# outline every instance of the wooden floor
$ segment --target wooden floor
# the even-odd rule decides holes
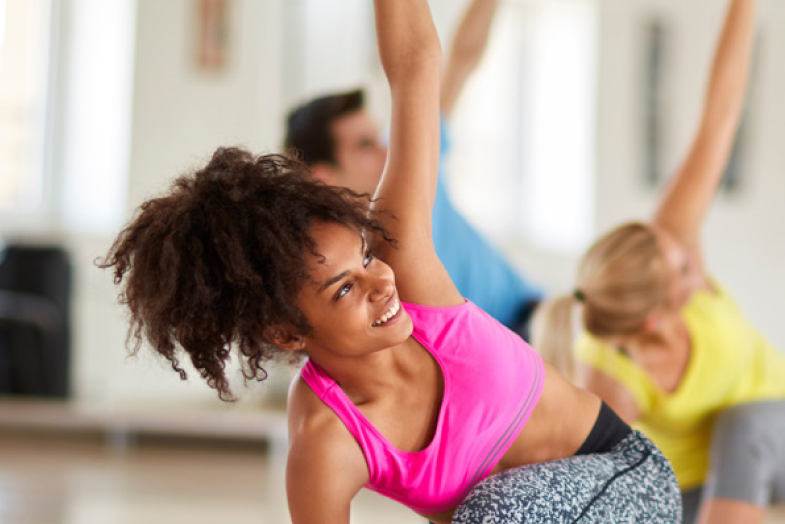
[[[283,478],[274,473],[281,468],[267,457],[266,450],[260,444],[225,441],[142,439],[131,445],[117,448],[100,436],[12,431],[0,431],[0,524],[201,524],[230,523],[281,524],[289,522],[283,489]],[[354,503],[352,523],[360,524],[424,524],[424,520],[405,509],[368,491]]]
[[[0,429],[0,524],[205,524],[226,523],[281,524],[289,522],[285,501],[281,457],[270,457],[265,446],[258,441],[140,437],[134,442],[112,442],[103,434],[9,430]],[[352,506],[352,524],[425,524],[424,520],[402,507],[365,489]],[[785,524],[785,512],[771,512],[767,524]]]

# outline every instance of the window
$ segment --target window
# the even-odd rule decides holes
[[[136,24],[136,2],[132,0],[71,0],[67,19],[68,53],[63,58],[62,68],[64,73],[61,116],[62,135],[57,143],[62,149],[56,168],[58,187],[57,203],[60,223],[71,231],[96,234],[111,234],[121,225],[125,215],[131,155],[132,104],[134,81],[134,51]]]
[[[50,13],[51,5],[49,0],[0,0],[0,213],[31,212],[41,208],[44,198],[44,169],[49,57]]]
[[[535,247],[562,252],[579,252],[591,238],[593,227],[595,126],[596,26],[597,7],[595,2],[584,0],[535,0],[503,3],[497,15],[491,41],[480,68],[472,77],[459,103],[452,127],[456,144],[449,166],[451,191],[455,200],[476,225],[493,236],[519,235]]]

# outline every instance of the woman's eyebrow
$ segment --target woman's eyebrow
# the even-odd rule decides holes
[[[330,287],[350,274],[350,270],[347,270],[335,276],[334,276],[329,279],[319,288],[319,292],[323,292]],[[362,257],[365,253],[366,249],[366,241],[364,235],[361,234],[361,246],[360,253]]]
[[[327,280],[324,285],[320,287],[319,292],[321,292],[338,282],[350,274],[350,270],[347,270]]]

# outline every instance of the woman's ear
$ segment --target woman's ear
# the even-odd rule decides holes
[[[265,328],[264,335],[266,339],[280,349],[286,351],[298,351],[305,348],[305,342],[304,337],[295,333],[293,329],[289,327],[278,325]]]
[[[653,332],[657,330],[660,326],[663,318],[663,313],[659,311],[655,311],[648,314],[644,320],[643,331],[647,333]]]

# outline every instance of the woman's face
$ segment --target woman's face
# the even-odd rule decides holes
[[[330,355],[350,357],[360,357],[405,342],[412,333],[412,321],[401,305],[396,289],[393,271],[388,265],[374,257],[362,236],[356,231],[339,224],[328,222],[319,222],[312,227],[312,234],[316,244],[316,250],[322,258],[307,254],[311,280],[304,285],[297,298],[297,304],[307,319],[312,329],[310,334],[304,338],[306,352],[309,356]]]
[[[669,306],[676,311],[681,310],[686,304],[691,294],[694,275],[694,269],[687,252],[670,233],[660,227],[654,230],[662,257],[665,263],[668,279],[668,292]]]

